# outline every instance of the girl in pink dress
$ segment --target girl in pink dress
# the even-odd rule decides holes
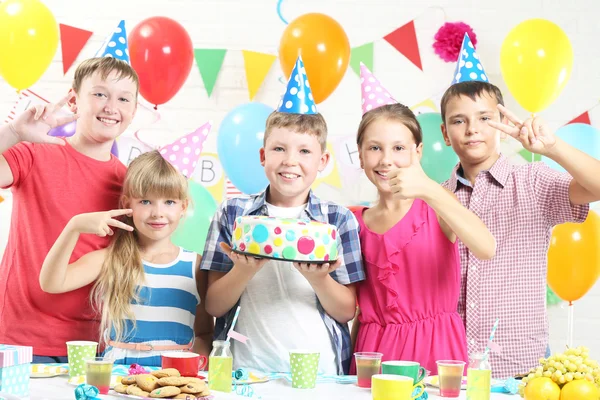
[[[360,312],[353,330],[359,329],[354,352],[383,352],[383,360],[416,361],[433,374],[437,374],[436,360],[452,359],[468,361],[465,328],[457,310],[460,287],[460,267],[457,238],[461,240],[477,258],[486,259],[493,257],[495,252],[495,239],[477,216],[461,205],[453,195],[427,176],[420,165],[423,145],[421,128],[412,111],[404,105],[396,103],[364,66],[361,74],[363,85],[363,117],[358,130],[357,140],[361,165],[366,175],[378,190],[379,200],[375,207],[356,210],[355,214],[360,226],[360,238],[367,280],[359,284],[357,291]],[[351,374],[356,371],[353,359]],[[369,84],[371,89],[365,91],[365,84]]]

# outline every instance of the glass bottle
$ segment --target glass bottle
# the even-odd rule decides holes
[[[213,343],[213,348],[209,356],[208,386],[212,390],[223,392],[231,392],[232,388],[232,369],[233,359],[229,341],[215,340]]]
[[[489,357],[484,358],[484,353],[475,353],[471,355],[469,365],[467,371],[467,400],[489,400],[491,391],[491,367],[489,361]]]

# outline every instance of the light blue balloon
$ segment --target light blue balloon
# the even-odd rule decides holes
[[[264,169],[260,163],[259,151],[263,144],[265,125],[267,118],[275,110],[265,104],[253,102],[241,105],[235,108],[226,115],[220,126],[217,141],[217,150],[221,164],[230,181],[242,192],[246,194],[254,194],[260,192],[266,188],[268,184]]]
[[[580,123],[572,123],[564,126],[558,129],[555,134],[565,142],[595,158],[600,158],[600,131],[591,125]],[[542,157],[543,162],[552,168],[558,171],[565,172],[565,169],[552,160],[546,157]]]

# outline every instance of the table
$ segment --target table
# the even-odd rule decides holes
[[[371,390],[360,388],[353,384],[321,383],[314,389],[293,389],[288,381],[284,379],[280,379],[264,383],[252,384],[256,396],[251,399],[258,399],[259,397],[263,400],[304,400],[308,399],[313,400],[343,400],[371,400]],[[74,400],[74,386],[68,384],[66,375],[52,378],[32,378],[30,382],[30,400]],[[250,398],[230,393],[213,392],[214,400],[247,400]],[[517,395],[491,393],[491,400],[506,400],[510,399],[517,400],[521,398]],[[426,388],[430,399],[443,399],[437,395],[439,390],[432,388]],[[99,397],[109,400],[114,400],[118,398],[127,399],[126,397],[107,395]],[[466,392],[462,391],[459,400],[466,400]]]

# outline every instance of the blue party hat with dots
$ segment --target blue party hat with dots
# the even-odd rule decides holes
[[[125,26],[125,21],[121,20],[113,33],[103,44],[99,51],[97,52],[96,57],[113,57],[121,60],[130,63],[126,31]]]
[[[486,75],[480,60],[470,39],[467,33],[465,34],[462,45],[457,62],[452,82],[452,85],[457,83],[469,81],[476,81],[489,82],[487,75]]]
[[[279,112],[297,114],[317,114],[317,110],[302,59],[299,55],[288,82],[286,91],[281,100],[277,110]]]

